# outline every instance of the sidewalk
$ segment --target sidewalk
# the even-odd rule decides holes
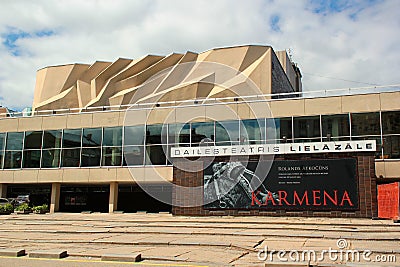
[[[278,250],[285,250],[288,262],[305,252],[314,251],[319,254],[324,250],[344,250],[371,251],[371,260],[376,260],[377,255],[394,256],[400,265],[400,225],[387,220],[350,219],[336,218],[264,217],[175,217],[169,214],[147,214],[143,213],[121,214],[82,214],[58,213],[42,215],[0,215],[0,249],[25,249],[28,254],[32,251],[49,250],[67,250],[69,257],[57,261],[57,266],[64,262],[68,266],[68,261],[74,260],[76,264],[91,261],[96,267],[103,254],[141,254],[143,266],[154,264],[177,266],[257,266],[263,266],[271,260],[279,264]],[[358,262],[330,258],[326,256],[322,261],[310,261],[312,265],[347,263],[351,267],[363,263],[367,266],[397,266],[394,262],[372,263],[362,259]],[[33,261],[28,255],[16,259],[0,258],[0,266],[11,260],[26,266],[22,261]],[[268,257],[264,260],[265,253],[259,253],[266,249]],[[294,251],[291,258],[289,251]]]

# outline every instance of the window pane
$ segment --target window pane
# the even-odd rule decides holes
[[[62,131],[60,130],[53,130],[51,131],[44,131],[43,142],[43,147],[44,149],[49,148],[59,148],[61,147],[61,143]]]
[[[103,146],[121,146],[122,144],[122,127],[113,127],[109,128],[104,128],[104,135],[103,142]]]
[[[4,168],[7,169],[17,168],[21,168],[22,155],[22,151],[6,151],[5,156]]]
[[[79,167],[80,159],[80,148],[76,148],[74,149],[63,149],[62,152],[62,157],[61,161],[62,167]]]
[[[43,132],[41,131],[34,131],[32,132],[25,132],[25,138],[24,145],[24,149],[39,149],[41,148],[42,140],[42,136]]]
[[[238,144],[239,138],[239,122],[237,121],[222,121],[220,122],[216,122],[216,142],[219,142],[221,146],[222,145]]]
[[[394,111],[390,112],[382,112],[382,120],[383,134],[400,134],[400,111]]]
[[[143,165],[144,157],[144,147],[142,146],[128,146],[124,147],[124,160],[123,165],[126,166],[139,165]]]
[[[71,130],[67,129],[69,130],[64,130],[63,139],[63,148],[66,148],[81,147],[81,138],[82,130],[80,129],[75,129]]]
[[[104,147],[103,149],[102,162],[102,166],[121,166],[122,156],[122,151],[121,147]]]
[[[163,150],[163,146],[161,145],[149,145],[151,146],[146,146],[146,165],[166,165],[166,157]]]
[[[278,139],[282,140],[286,138],[287,141],[288,139],[288,142],[291,142],[292,136],[292,119],[290,118],[277,118],[279,119],[275,119],[275,123],[277,138]]]
[[[352,136],[373,135],[380,135],[380,130],[379,113],[353,113],[352,115],[351,113],[352,132]]]
[[[389,158],[396,159],[400,158],[400,135],[393,135],[391,136],[384,136],[383,139],[384,146],[383,147],[384,154],[384,158]]]
[[[329,136],[334,140],[338,140],[349,139],[347,138],[336,138],[334,137],[349,136],[350,134],[349,118],[348,114],[341,114],[339,115],[323,115],[322,118],[322,133],[324,140],[327,140]]]
[[[7,134],[7,139],[6,150],[22,150],[23,146],[23,142],[24,134],[23,132],[11,132]]]
[[[255,141],[260,141],[265,140],[265,121],[264,119],[260,120],[254,119],[250,119],[252,120],[243,120],[240,124],[241,128],[240,135],[240,139],[241,143],[248,143],[253,144],[260,143]]]
[[[3,133],[0,133],[0,152],[4,150],[5,140],[5,135],[7,134]]]
[[[40,160],[41,154],[40,150],[26,150],[25,152],[24,150],[23,164],[23,168],[40,168]]]
[[[154,125],[147,125],[146,130],[146,144],[161,144],[164,142],[165,144],[167,140],[166,137],[167,132],[164,124],[156,124]],[[163,139],[162,137],[163,134]]]
[[[209,143],[213,143],[214,139],[214,122],[197,122],[191,124],[191,139],[192,143],[199,143],[204,142]]]
[[[81,167],[100,166],[101,149],[99,148],[82,148],[81,163]]]
[[[4,168],[3,167],[4,152],[2,149],[0,152],[0,169]]]
[[[59,149],[48,149],[42,151],[42,160],[41,167],[44,168],[58,168],[60,164],[60,158],[61,150]]]
[[[301,141],[314,141],[311,139],[307,139],[310,138],[320,138],[320,117],[318,116],[314,116],[310,117],[295,117],[294,120],[294,132],[295,138],[302,138]]]
[[[143,145],[144,143],[145,130],[144,125],[139,125],[135,126],[132,126],[124,127],[124,145]]]
[[[82,147],[97,147],[101,146],[102,136],[102,128],[85,128],[83,130]]]

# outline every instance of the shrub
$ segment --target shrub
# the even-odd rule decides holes
[[[20,211],[31,210],[31,206],[30,208],[29,205],[26,203],[24,203],[20,205],[15,208],[16,211]]]
[[[13,212],[14,208],[12,204],[8,203],[7,204],[0,206],[0,213],[8,213],[8,214]]]
[[[46,212],[50,209],[48,209],[48,205],[46,204],[42,204],[44,205],[38,206],[33,207],[33,211],[36,213],[39,213]]]

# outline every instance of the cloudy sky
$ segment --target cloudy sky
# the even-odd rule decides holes
[[[269,44],[276,50],[290,49],[293,61],[297,62],[303,74],[303,87],[305,91],[376,85],[400,84],[400,18],[399,13],[400,1],[396,0],[239,0],[204,0],[200,1],[178,0],[67,0],[53,1],[49,0],[35,1],[1,0],[0,16],[0,104],[15,109],[32,105],[36,71],[44,66],[72,63],[92,63],[96,60],[115,61],[118,57],[137,58],[147,54],[163,54],[190,51],[201,52],[211,48],[245,44]]]

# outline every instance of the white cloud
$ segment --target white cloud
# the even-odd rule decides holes
[[[400,19],[396,13],[400,6],[398,0],[375,1],[368,5],[368,1],[349,0],[352,4],[340,12],[326,10],[320,13],[313,13],[313,6],[307,0],[253,1],[212,0],[198,1],[176,0],[162,1],[46,1],[10,1],[3,3],[0,12],[0,100],[1,104],[15,108],[20,108],[31,105],[35,82],[36,70],[46,66],[78,62],[91,63],[97,60],[114,60],[120,57],[137,58],[147,54],[168,54],[172,52],[184,52],[188,50],[200,52],[215,47],[254,43],[272,45],[275,50],[291,48],[293,52],[293,58],[304,73],[303,82],[305,90],[313,90],[364,86],[360,84],[313,76],[318,75],[383,85],[400,83],[397,72],[400,67],[400,55],[397,50],[400,46]],[[31,34],[29,38],[21,38],[15,41],[13,51],[3,43],[12,29]],[[278,24],[280,31],[274,31],[270,23],[273,16],[279,17]],[[38,36],[43,31],[53,31],[53,35]]]

